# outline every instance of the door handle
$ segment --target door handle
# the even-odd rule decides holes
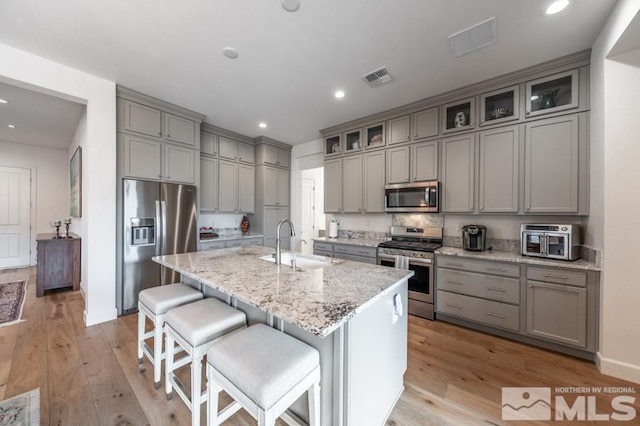
[[[155,253],[158,257],[161,253],[161,242],[159,237],[160,235],[161,218],[160,203],[157,199],[155,202],[155,228],[154,226],[155,232]]]
[[[167,232],[166,221],[167,216],[166,213],[166,203],[164,200],[160,202],[161,206],[162,224],[162,250],[161,254],[167,254],[166,251]]]

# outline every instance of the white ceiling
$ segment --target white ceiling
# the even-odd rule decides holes
[[[87,72],[147,94],[205,114],[209,123],[252,137],[263,135],[294,145],[320,137],[317,130],[425,98],[591,47],[616,0],[574,0],[564,12],[553,16],[541,15],[550,0],[304,0],[295,14],[281,9],[279,0],[73,0],[50,1],[34,0],[1,0],[0,5],[0,42]],[[447,36],[496,16],[497,43],[458,58],[451,54]],[[395,81],[372,89],[362,81],[361,76],[385,64]],[[221,54],[225,46],[237,48],[240,57],[232,61]],[[344,89],[346,97],[340,100],[332,98],[335,89]],[[268,122],[268,129],[258,129],[258,121]]]

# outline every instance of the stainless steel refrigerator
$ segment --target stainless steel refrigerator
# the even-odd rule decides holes
[[[180,276],[172,270],[161,266],[151,260],[153,256],[197,251],[197,219],[196,186],[152,182],[148,181],[124,179],[122,191],[122,228],[121,266],[120,293],[121,297],[120,313],[125,314],[137,312],[138,294],[141,290],[159,285],[179,282]]]

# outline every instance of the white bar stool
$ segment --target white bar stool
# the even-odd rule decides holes
[[[298,424],[294,418],[286,414],[285,410],[306,392],[308,392],[309,414],[309,425],[316,426],[320,425],[320,369],[319,354],[316,349],[292,337],[263,324],[257,324],[229,336],[223,340],[212,345],[207,354],[207,406],[208,426],[218,426],[242,407],[257,420],[259,426],[272,426],[279,416],[289,424]],[[218,394],[223,390],[236,401],[218,413]]]
[[[164,326],[164,315],[172,308],[199,300],[203,298],[203,293],[185,284],[175,283],[146,289],[139,292],[138,311],[138,363],[142,365],[145,354],[152,363],[154,368],[154,381],[156,389],[160,387],[161,369],[161,364],[166,355],[162,350]],[[150,319],[153,324],[153,329],[145,334],[146,318]],[[153,353],[145,340],[153,337]],[[140,371],[145,371],[143,366]]]
[[[201,391],[202,375],[202,361],[208,349],[215,341],[236,330],[246,327],[246,314],[214,298],[205,299],[172,309],[165,316],[165,328],[167,353],[165,369],[165,382],[167,398],[171,399],[173,389],[192,412],[192,425],[200,426],[200,406],[206,400],[207,394]],[[185,387],[173,371],[190,363],[191,367],[191,388],[190,399],[186,392]],[[171,351],[167,348],[174,348],[175,343],[188,354],[177,360],[173,360],[176,351]]]

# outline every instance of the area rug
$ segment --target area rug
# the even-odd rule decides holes
[[[40,423],[40,396],[39,387],[34,390],[21,394],[0,402],[0,426],[38,426]]]
[[[10,282],[0,283],[0,327],[22,322],[21,316],[26,296],[27,281],[24,280]]]

